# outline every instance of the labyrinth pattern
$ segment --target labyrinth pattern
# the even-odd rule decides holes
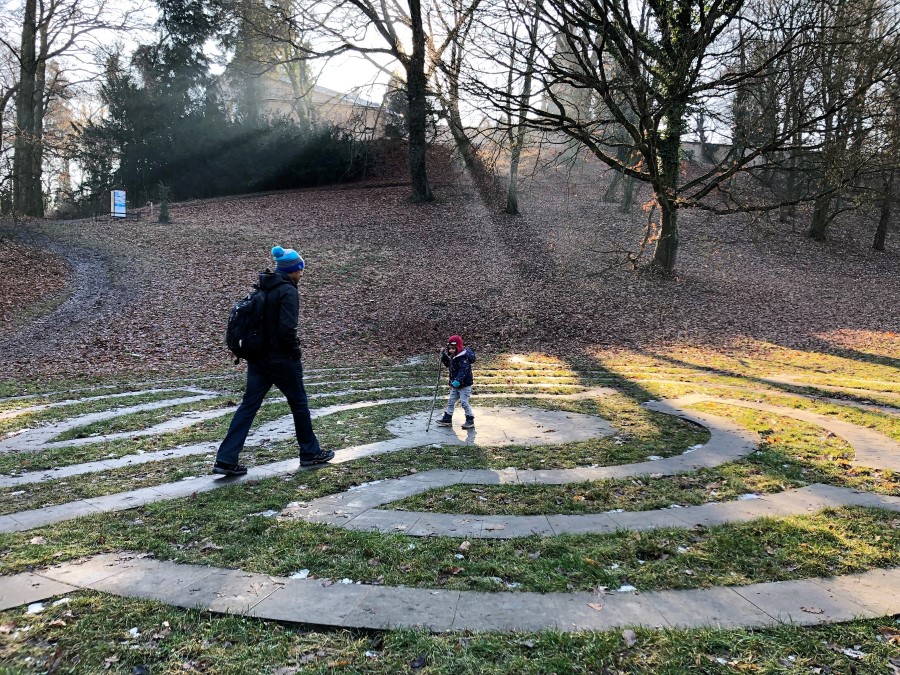
[[[578,372],[550,363],[520,361],[476,371],[476,430],[437,428],[431,420],[432,369],[414,361],[387,369],[329,369],[306,373],[315,426],[355,411],[361,414],[398,409],[367,441],[336,448],[335,466],[399,451],[441,452],[456,447],[513,448],[536,455],[598,438],[620,438],[616,419],[561,408],[559,404],[630,398],[649,414],[675,417],[710,434],[707,442],[624,463],[551,469],[515,467],[423,470],[370,481],[334,494],[287,503],[271,514],[282,527],[323,527],[405,536],[412,543],[425,536],[463,540],[514,540],[525,537],[602,536],[625,530],[687,529],[812,513],[846,505],[900,513],[900,496],[814,482],[776,492],[686,507],[579,514],[483,515],[397,509],[391,503],[453,486],[530,486],[597,483],[612,479],[677,477],[746,460],[765,440],[724,411],[749,411],[803,422],[847,442],[853,453],[842,466],[889,475],[900,472],[900,443],[884,432],[814,406],[826,404],[893,423],[900,411],[900,393],[874,382],[871,389],[808,384],[796,376],[780,374],[745,384],[720,381],[695,371],[665,378],[638,368],[626,373]],[[874,569],[856,575],[681,591],[605,592],[601,605],[591,593],[525,593],[512,588],[492,593],[321,582],[313,578],[286,578],[150,559],[131,551],[68,562],[0,580],[0,607],[11,607],[77,589],[89,589],[265,618],[367,628],[422,626],[435,630],[601,629],[619,625],[761,627],[784,622],[811,624],[900,613],[900,568]],[[245,446],[261,458],[242,479],[225,479],[206,475],[218,442],[208,431],[229,418],[237,401],[222,377],[189,382],[157,382],[129,388],[59,392],[0,400],[0,460],[8,469],[0,478],[0,532],[21,532],[89,515],[125,511],[156,502],[187,498],[225,486],[239,486],[305,472],[287,450],[294,426],[282,398],[269,397]],[[169,470],[173,480],[122,487],[122,475],[140,476],[140,468]],[[72,500],[48,497],[47,486],[92,485],[96,494]],[[866,400],[876,390],[878,405]],[[95,488],[111,481],[111,490]]]

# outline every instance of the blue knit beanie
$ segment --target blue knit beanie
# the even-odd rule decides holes
[[[305,265],[303,258],[293,249],[285,249],[280,246],[274,246],[271,251],[276,263],[276,270],[286,273],[290,273],[304,269]]]

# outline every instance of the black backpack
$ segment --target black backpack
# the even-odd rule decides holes
[[[235,364],[241,359],[252,360],[262,358],[266,351],[266,332],[265,328],[266,292],[254,285],[255,290],[242,299],[235,303],[230,311],[226,333],[226,342],[229,349],[236,357]]]

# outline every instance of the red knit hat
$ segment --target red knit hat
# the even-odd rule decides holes
[[[461,353],[463,349],[463,342],[462,338],[458,335],[452,335],[447,340],[448,347],[451,343],[455,345],[457,353]]]

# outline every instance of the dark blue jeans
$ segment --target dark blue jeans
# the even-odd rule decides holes
[[[236,464],[253,421],[267,393],[274,384],[286,397],[292,412],[299,449],[300,459],[309,459],[321,452],[319,442],[313,431],[307,394],[304,387],[302,365],[300,360],[293,361],[285,358],[271,358],[248,363],[246,390],[240,405],[235,413],[226,436],[218,450],[216,461],[229,464]]]

